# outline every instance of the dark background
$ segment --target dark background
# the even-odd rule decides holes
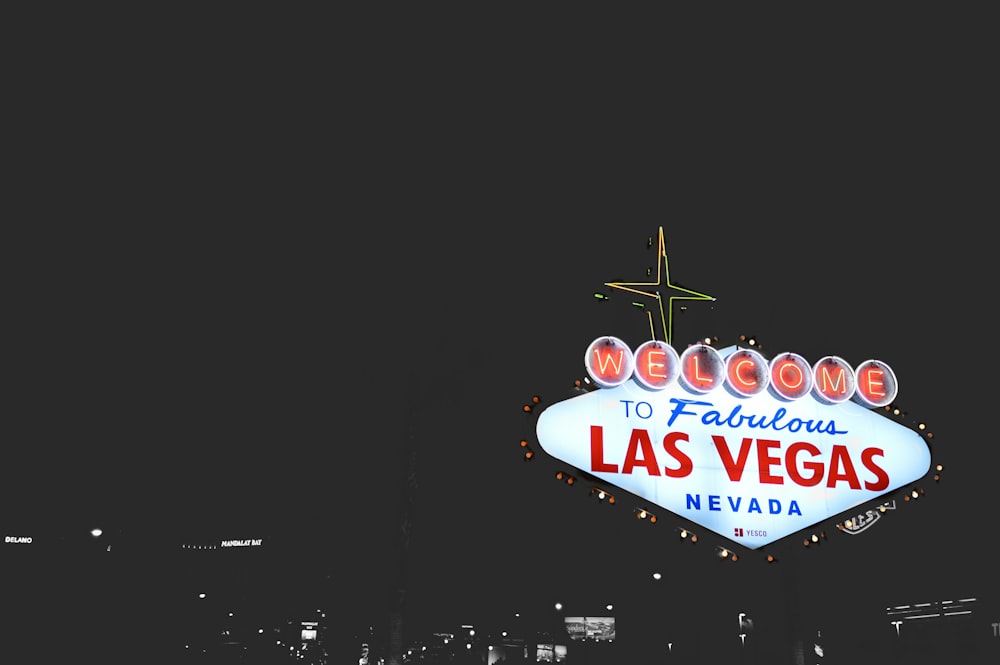
[[[998,600],[989,532],[995,509],[988,339],[992,332],[995,112],[975,38],[953,47],[931,39],[858,53],[833,40],[804,59],[757,46],[747,51],[632,45],[627,52],[540,38],[529,53],[509,39],[401,42],[376,23],[339,21],[337,37],[204,36],[197,51],[169,38],[127,48],[27,49],[12,100],[7,176],[3,530],[36,537],[31,555],[6,549],[11,625],[40,630],[53,620],[83,644],[99,644],[116,623],[140,643],[165,644],[183,632],[191,595],[205,584],[262,609],[326,603],[344,623],[382,622],[400,583],[399,527],[409,455],[416,450],[416,488],[404,576],[407,631],[508,616],[514,609],[542,616],[557,598],[578,609],[617,604],[622,637],[705,634],[743,610],[771,622],[834,625],[842,638],[858,623],[877,625],[887,604],[974,596]],[[605,281],[640,278],[656,258],[645,242],[663,226],[673,281],[716,297],[675,318],[675,347],[712,335],[725,344],[756,334],[765,351],[887,361],[899,380],[898,404],[935,432],[933,456],[947,467],[941,482],[855,539],[835,532],[821,550],[802,551],[798,535],[785,539],[782,568],[768,567],[749,555],[724,570],[710,553],[678,543],[669,516],[655,527],[634,520],[628,501],[610,508],[553,479],[558,464],[543,454],[525,464],[519,442],[532,425],[520,408],[535,394],[543,406],[569,396],[588,342],[609,333],[634,344],[646,337],[646,320],[622,299],[595,300]],[[262,536],[269,551],[209,564],[178,557],[177,543]],[[114,561],[86,535],[94,525],[104,527]],[[343,41],[352,25],[371,38]]]

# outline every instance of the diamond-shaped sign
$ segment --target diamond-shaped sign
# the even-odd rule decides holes
[[[893,491],[924,476],[930,468],[930,449],[920,434],[854,401],[829,402],[810,395],[797,399],[785,399],[771,391],[746,395],[720,387],[704,393],[680,380],[654,390],[633,377],[618,385],[603,388],[551,405],[540,414],[536,425],[537,441],[548,454],[753,550]],[[739,350],[734,346],[718,351],[723,358]]]

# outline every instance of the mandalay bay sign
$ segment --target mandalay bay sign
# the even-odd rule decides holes
[[[613,335],[596,338],[584,352],[585,370],[598,388],[547,407],[539,416],[535,429],[540,446],[550,455],[750,549],[756,549],[916,481],[926,474],[931,463],[929,446],[918,433],[874,411],[892,403],[897,393],[896,377],[887,363],[872,359],[853,366],[838,356],[828,356],[811,363],[794,352],[780,353],[769,359],[755,349],[732,346],[720,349],[700,342],[679,352],[668,343],[670,334],[659,291],[649,292],[642,287],[672,288],[687,294],[668,299],[669,310],[676,299],[699,300],[712,298],[670,284],[661,228],[658,259],[663,258],[656,283],[607,283],[613,287],[652,297],[659,305],[667,342],[652,338],[633,349]]]

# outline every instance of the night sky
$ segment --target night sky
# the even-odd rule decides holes
[[[352,74],[323,94],[308,79],[246,65],[219,86],[195,62],[171,66],[202,75],[164,87],[148,84],[114,123],[105,110],[118,96],[115,76],[85,87],[92,103],[77,114],[48,103],[49,115],[35,121],[13,184],[6,297],[4,533],[30,533],[47,545],[102,525],[125,561],[100,573],[136,604],[150,600],[149,616],[172,617],[186,608],[182,595],[213,575],[174,556],[174,543],[262,537],[271,549],[243,572],[218,573],[253,603],[326,601],[351,622],[382,618],[402,578],[408,631],[549,610],[556,599],[589,614],[610,601],[619,608],[620,632],[689,634],[743,611],[784,618],[790,596],[830,626],[853,607],[877,620],[886,604],[968,596],[1000,598],[991,555],[977,555],[992,523],[993,440],[988,375],[993,201],[982,167],[984,114],[975,87],[940,74],[918,85],[915,72],[884,88],[871,76],[788,96],[789,69],[749,85],[745,73],[719,68],[725,79],[679,74],[678,84],[715,80],[715,95],[660,94],[608,72],[588,86],[578,77],[557,87],[500,75],[529,66],[491,64],[473,80],[459,65],[443,70],[393,58],[374,74]],[[636,344],[649,336],[646,320],[625,298],[596,299],[606,281],[641,278],[656,259],[646,240],[662,227],[674,282],[715,297],[674,316],[675,347],[713,336],[725,345],[754,334],[767,354],[793,350],[811,362],[826,355],[886,361],[898,376],[898,404],[934,432],[933,460],[946,465],[942,481],[856,538],[830,531],[845,514],[824,521],[830,541],[805,552],[798,534],[779,544],[783,567],[768,567],[749,554],[723,568],[710,552],[718,536],[694,547],[678,542],[669,513],[656,526],[636,521],[629,497],[610,507],[552,477],[564,465],[542,453],[525,463],[519,441],[534,430],[522,406],[538,394],[539,410],[570,396],[588,343],[605,334]],[[404,577],[400,575],[399,523],[409,454],[415,454],[416,488]],[[89,563],[66,564],[55,545],[40,567],[62,571],[44,579],[50,599],[76,584]],[[261,103],[262,90],[283,103]]]

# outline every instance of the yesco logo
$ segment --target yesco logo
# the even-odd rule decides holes
[[[811,365],[795,353],[781,353],[770,361],[756,350],[733,346],[721,349],[698,343],[679,354],[663,341],[649,341],[632,351],[617,337],[600,337],[589,346],[584,357],[588,373],[600,389],[551,405],[540,414],[536,426],[538,442],[548,454],[752,549],[760,547],[921,478],[930,467],[930,448],[916,432],[871,410],[888,404],[896,397],[896,379],[888,365],[873,359],[853,367],[831,355]]]

